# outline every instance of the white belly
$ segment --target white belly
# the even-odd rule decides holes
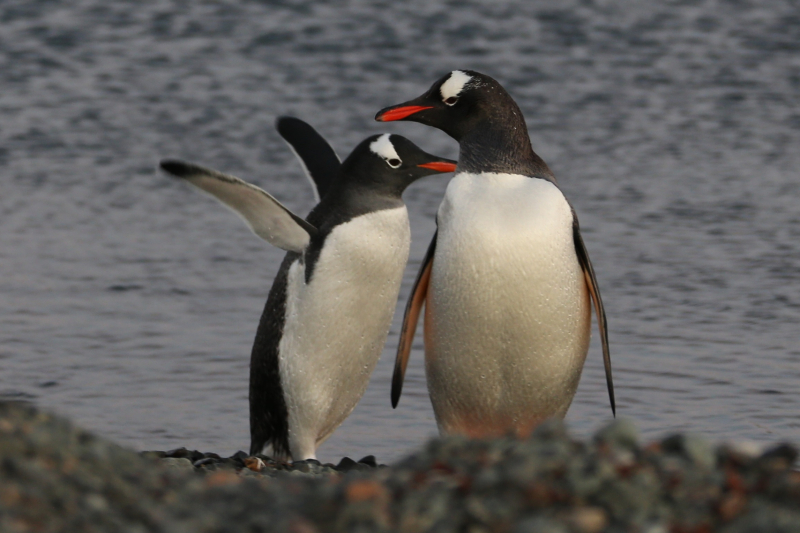
[[[279,367],[289,418],[289,445],[294,460],[314,457],[316,449],[349,415],[363,394],[386,341],[408,256],[410,237],[407,211],[404,207],[379,211],[358,217],[335,228],[327,238],[309,284],[305,284],[305,266],[296,261],[291,267],[288,276],[285,326],[279,347]]]
[[[588,289],[574,247],[571,208],[558,188],[545,180],[505,174],[482,175],[458,174],[450,183],[438,213],[438,237],[425,315],[426,369],[429,391],[441,433],[462,433],[474,436],[504,434],[511,430],[527,435],[544,418],[565,415],[577,388],[589,344],[591,317]]]

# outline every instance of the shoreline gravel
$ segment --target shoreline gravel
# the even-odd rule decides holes
[[[779,444],[756,456],[727,446],[714,446],[695,435],[674,435],[645,446],[639,443],[633,423],[621,420],[601,429],[588,443],[572,439],[559,422],[547,422],[528,439],[471,440],[455,437],[435,439],[393,466],[380,465],[371,455],[358,461],[346,458],[335,465],[309,461],[290,464],[275,463],[265,456],[248,457],[243,451],[229,457],[189,450],[134,452],[74,426],[71,422],[23,403],[0,402],[0,531],[12,533],[61,531],[192,532],[286,531],[299,533],[334,532],[581,532],[800,532],[800,473],[793,468],[799,453],[791,444]]]

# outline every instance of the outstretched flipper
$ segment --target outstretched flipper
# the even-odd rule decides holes
[[[276,119],[276,129],[292,150],[302,165],[306,175],[314,186],[315,198],[318,203],[325,195],[334,179],[337,175],[341,166],[341,161],[329,143],[309,124],[295,117],[283,116]]]
[[[174,160],[163,160],[160,164],[161,169],[173,176],[181,178],[214,197],[231,209],[241,217],[257,236],[282,249],[289,251],[300,252],[304,250],[310,241],[311,236],[317,232],[316,228],[290,211],[265,191],[236,177],[190,163]]]
[[[584,274],[589,292],[595,308],[596,316],[601,339],[608,392],[613,415],[616,415],[615,399],[611,365],[606,317],[599,289],[593,268],[584,243],[581,236],[577,217],[573,210],[573,238],[579,262]]]
[[[396,408],[402,391],[403,383],[412,344],[421,310],[426,298],[429,285],[438,232],[433,237],[422,263],[413,287],[405,310],[403,324],[399,340],[392,382],[391,396],[392,406]]]

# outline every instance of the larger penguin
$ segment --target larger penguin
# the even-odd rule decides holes
[[[410,120],[441,129],[460,143],[458,169],[448,186],[437,215],[437,229],[417,279],[406,310],[392,385],[392,403],[396,407],[421,306],[425,303],[425,346],[427,383],[440,432],[482,436],[500,435],[512,431],[524,436],[547,417],[564,417],[574,397],[589,346],[591,319],[590,298],[594,303],[601,337],[609,396],[613,412],[615,407],[605,313],[591,262],[581,237],[575,212],[559,189],[552,171],[532,149],[523,115],[509,94],[493,78],[476,72],[456,70],[439,79],[422,97],[384,109],[375,116],[378,121]]]
[[[316,449],[347,418],[363,394],[387,337],[411,241],[407,210],[401,196],[407,185],[428,174],[454,171],[456,162],[429,155],[401,136],[385,134],[372,136],[360,143],[340,166],[334,152],[309,125],[289,117],[278,120],[278,129],[295,150],[323,197],[305,220],[295,216],[265,192],[234,177],[180,161],[162,161],[162,169],[206,191],[236,211],[260,237],[288,251],[274,281],[259,324],[251,356],[250,401],[251,454],[263,451],[275,457],[296,460],[315,458]]]

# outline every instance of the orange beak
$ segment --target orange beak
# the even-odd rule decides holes
[[[452,172],[456,171],[456,164],[447,162],[442,162],[439,161],[417,165],[419,167],[430,169],[441,173]]]
[[[401,120],[420,111],[433,108],[431,106],[405,106],[387,110],[377,116],[375,120],[384,122]]]

